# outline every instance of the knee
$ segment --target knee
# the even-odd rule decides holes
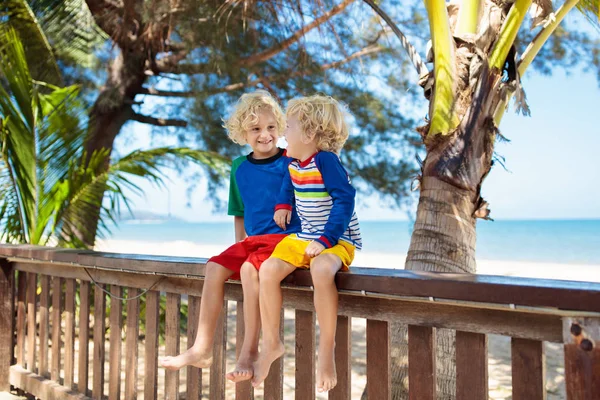
[[[258,278],[258,272],[254,265],[248,262],[245,262],[242,266],[240,271],[240,275],[242,279],[242,281],[253,280],[257,280]]]
[[[335,280],[336,271],[330,263],[322,259],[316,258],[311,265],[310,270],[311,275],[314,286],[329,284]]]
[[[221,265],[214,262],[208,262],[205,267],[205,281],[220,281],[225,282],[234,272],[227,269]]]
[[[274,258],[270,258],[265,261],[262,264],[259,271],[259,278],[262,283],[274,281],[276,280],[275,277],[277,275],[276,273],[279,267],[279,260]]]

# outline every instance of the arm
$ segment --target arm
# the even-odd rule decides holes
[[[236,177],[237,168],[241,165],[238,158],[232,164],[230,178],[229,198],[228,205],[228,215],[234,216],[234,223],[235,241],[238,242],[246,238],[246,234],[244,224],[244,206],[238,187]]]
[[[234,216],[234,221],[235,241],[238,242],[244,240],[247,236],[244,225],[244,217],[242,216]]]
[[[294,200],[294,193],[293,184],[290,177],[289,168],[286,168],[282,181],[280,192],[277,199],[277,203],[275,208],[274,219],[276,223],[281,229],[285,230],[287,225],[291,222],[293,202]]]
[[[355,199],[355,190],[349,182],[348,175],[337,156],[333,153],[327,152],[321,152],[316,155],[315,162],[317,167],[321,173],[326,190],[332,198],[333,204],[327,223],[325,224],[324,233],[317,241],[327,248],[332,247],[337,244],[339,239],[346,230],[350,222],[354,211]]]

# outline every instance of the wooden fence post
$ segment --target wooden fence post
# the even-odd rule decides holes
[[[0,343],[9,344],[0,346],[0,392],[10,390],[9,375],[10,367],[12,363],[14,344],[13,346],[14,310],[13,306],[14,302],[14,273],[11,263],[4,259],[0,259]]]
[[[566,391],[568,400],[592,400],[600,398],[600,318],[563,318],[563,332],[565,367]]]

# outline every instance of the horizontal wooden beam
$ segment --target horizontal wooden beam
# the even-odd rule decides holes
[[[35,374],[22,368],[21,366],[16,365],[10,367],[10,384],[38,398],[46,400],[92,400],[91,398],[76,392],[51,380]]]
[[[336,284],[339,290],[371,292],[384,295],[426,297],[442,299],[510,305],[514,304],[531,307],[550,307],[563,310],[600,312],[600,283],[496,276],[487,275],[420,272],[397,269],[366,268],[352,267],[349,272],[339,272],[336,277]],[[0,245],[0,257],[4,256],[13,261],[25,259],[30,262],[41,262],[45,261],[117,271],[124,271],[172,276],[181,276],[203,278],[206,259],[200,258],[160,256],[108,253],[24,245]],[[284,282],[302,287],[313,286],[309,271],[299,270],[289,276]]]
[[[468,332],[505,335],[514,337],[555,342],[562,342],[562,323],[561,316],[553,313],[547,314],[542,308],[537,314],[534,310],[523,311],[509,308],[499,309],[476,308],[473,304],[467,305],[430,301],[414,301],[392,296],[382,297],[358,295],[342,292],[339,297],[339,315],[388,321],[399,320],[409,324],[454,329]],[[155,291],[202,296],[203,280],[177,277],[166,277],[127,272],[103,270],[89,270],[89,276],[83,267],[74,267],[51,263],[35,263],[15,262],[14,267],[18,271],[40,273],[67,278],[72,278],[89,281],[91,277],[99,284],[138,288],[145,290],[149,288]],[[283,287],[284,307],[297,310],[314,311],[313,292],[309,288]],[[240,282],[230,281],[225,285],[225,296],[227,300],[241,301],[243,297]]]

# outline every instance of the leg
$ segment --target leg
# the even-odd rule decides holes
[[[260,300],[260,311],[263,334],[263,340],[260,353],[254,367],[254,376],[252,380],[253,387],[256,387],[262,383],[267,376],[272,362],[283,355],[284,351],[284,346],[280,338],[280,316],[282,305],[281,282],[285,277],[296,269],[293,265],[276,258],[270,258],[262,264],[259,274],[260,284],[259,296]]]
[[[320,334],[318,354],[317,377],[316,385],[318,392],[325,392],[334,388],[337,383],[334,348],[337,323],[338,303],[338,292],[334,281],[335,275],[342,265],[340,258],[332,254],[321,254],[314,259],[311,265],[311,272],[314,288],[314,302],[320,330]]]
[[[213,342],[217,320],[220,314],[224,299],[224,283],[235,272],[213,262],[209,262],[206,266],[206,275],[202,293],[198,325],[197,335],[193,346],[181,354],[175,357],[164,357],[159,360],[159,365],[167,369],[176,370],[189,365],[201,368],[208,368],[212,363]]]
[[[250,379],[253,375],[253,371],[252,364],[256,361],[258,353],[258,345],[260,329],[259,288],[259,276],[258,271],[251,263],[247,262],[242,265],[241,272],[241,277],[243,292],[244,326],[245,330],[243,342],[239,357],[235,366],[235,370],[227,374],[227,379],[236,383]]]

